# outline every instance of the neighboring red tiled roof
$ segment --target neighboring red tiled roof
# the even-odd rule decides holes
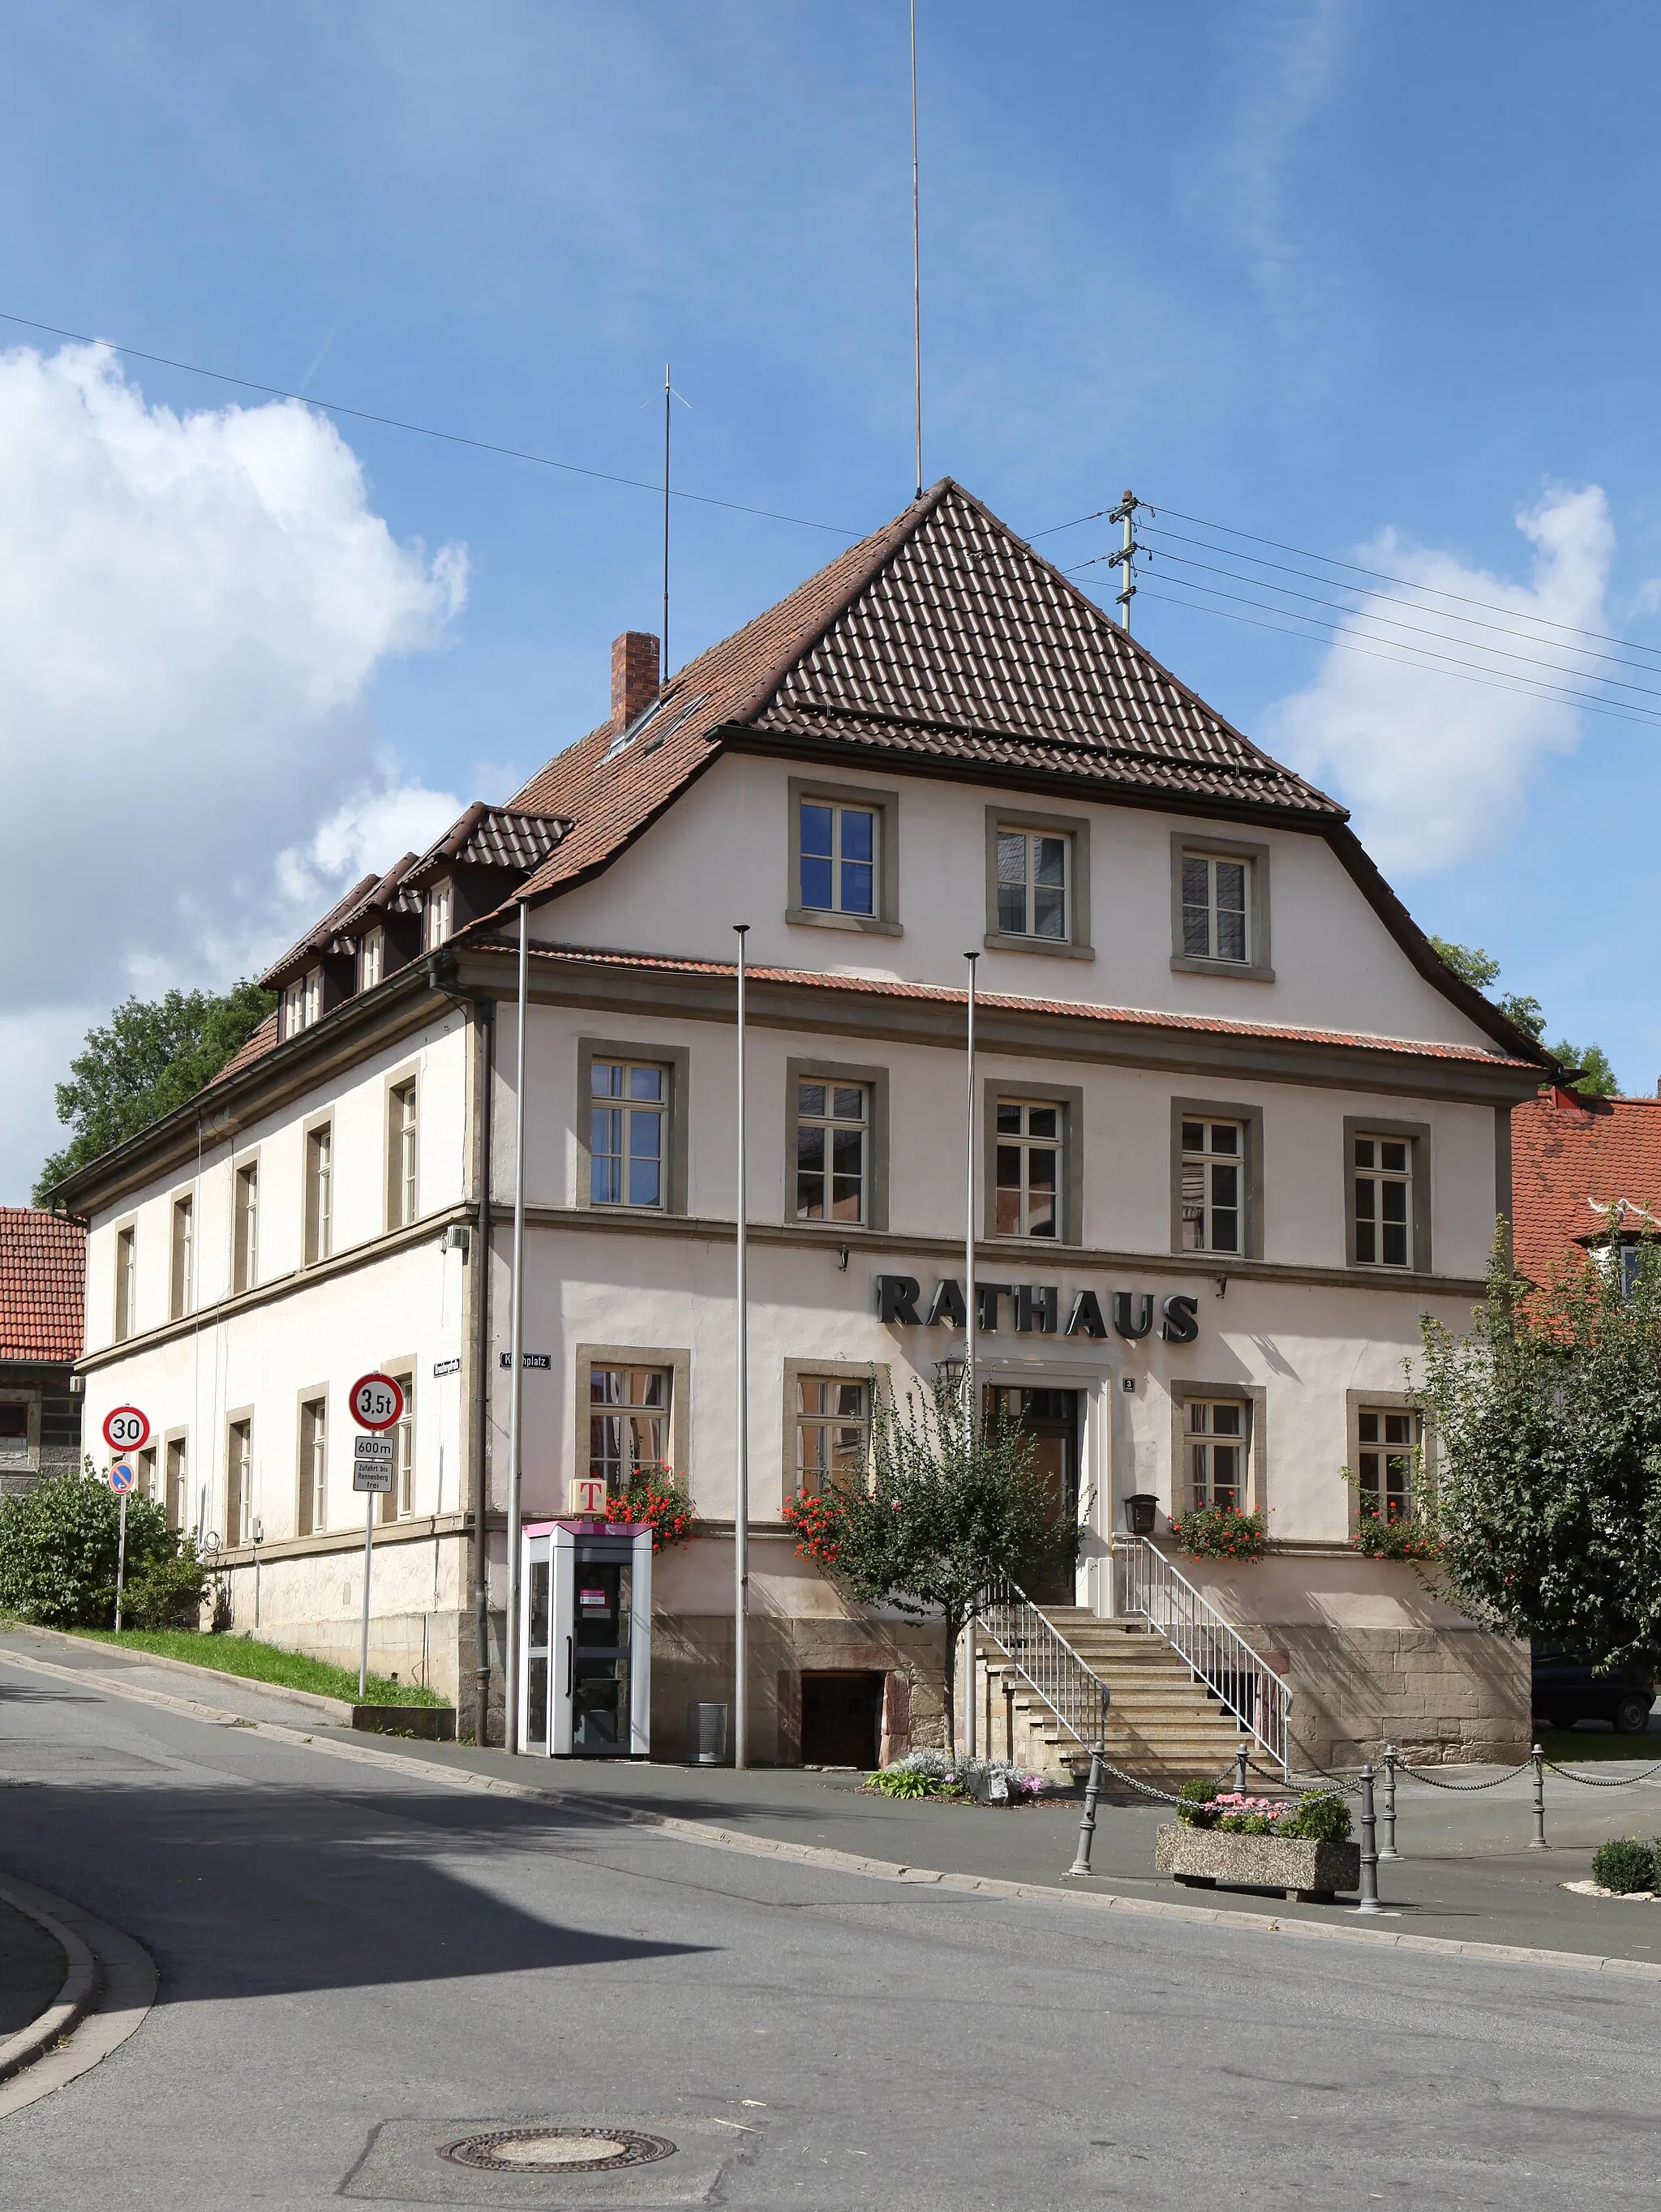
[[[67,1363],[78,1358],[84,1346],[85,1231],[78,1223],[35,1209],[0,1206],[0,1360]]]
[[[534,775],[512,803],[573,817],[573,828],[526,888],[551,891],[601,867],[715,756],[724,732],[756,740],[830,746],[848,759],[957,761],[982,772],[1013,769],[1144,797],[1197,798],[1247,811],[1274,808],[1335,823],[1346,818],[1342,807],[1251,744],[961,487],[948,479],[750,623],[685,666],[666,689],[655,720],[666,735],[655,743],[650,720],[620,751],[606,723]]]
[[[1545,1283],[1564,1261],[1584,1255],[1586,1238],[1608,1234],[1608,1224],[1590,1201],[1606,1206],[1622,1199],[1661,1215],[1661,1098],[1586,1098],[1554,1089],[1513,1109],[1512,1121],[1514,1262],[1519,1273],[1536,1283]]]
[[[1480,1046],[1397,1038],[1379,1035],[1257,1023],[1191,1013],[1123,1007],[978,990],[977,1007],[1061,1015],[1093,1022],[1346,1047],[1539,1073],[1532,1062],[1503,1057]],[[843,974],[750,964],[745,969],[749,981],[769,981],[847,994],[862,994],[966,1006],[965,990]],[[610,967],[666,973],[737,977],[733,963],[608,950],[532,945],[528,951],[532,963]],[[476,951],[517,957],[517,947],[487,939],[472,946]]]
[[[244,1043],[210,1081],[208,1087],[223,1081],[246,1065],[272,1049],[279,1041],[279,1011],[274,1009],[250,1035]]]

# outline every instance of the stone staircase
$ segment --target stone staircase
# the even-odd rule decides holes
[[[1109,1762],[1166,1789],[1192,1777],[1214,1777],[1232,1764],[1242,1743],[1258,1749],[1226,1707],[1199,1682],[1177,1652],[1140,1617],[1104,1620],[1081,1607],[1045,1606],[1039,1610],[1092,1670],[1108,1684],[1111,1695],[1104,1748]],[[1007,1676],[1013,1688],[1014,1746],[1007,1741],[1005,1651],[983,1628],[977,1644],[977,1736],[981,1751],[1009,1757],[1024,1768],[1060,1778],[1084,1756],[1077,1741],[1060,1728],[1051,1710],[1019,1675]],[[989,1687],[990,1693],[990,1741],[987,1740]]]

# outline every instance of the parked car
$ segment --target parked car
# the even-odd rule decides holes
[[[1646,1669],[1628,1666],[1598,1674],[1590,1660],[1560,1644],[1536,1644],[1532,1648],[1532,1705],[1536,1725],[1546,1728],[1568,1728],[1583,1719],[1608,1720],[1617,1732],[1634,1735],[1645,1732],[1656,1697],[1655,1677]]]

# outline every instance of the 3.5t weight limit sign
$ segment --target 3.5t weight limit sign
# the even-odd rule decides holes
[[[397,1380],[383,1373],[373,1372],[361,1377],[352,1385],[348,1401],[353,1419],[361,1427],[374,1432],[392,1429],[402,1418],[405,1408],[404,1390]]]
[[[359,1688],[360,1702],[366,1693],[370,1619],[374,1497],[392,1491],[396,1449],[392,1440],[378,1435],[399,1424],[405,1412],[405,1393],[395,1378],[377,1371],[359,1377],[349,1393],[349,1407],[355,1423],[372,1434],[358,1439],[355,1449],[354,1489],[367,1493]]]

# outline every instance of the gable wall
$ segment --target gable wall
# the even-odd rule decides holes
[[[1089,822],[1092,960],[987,949],[980,964],[983,990],[1494,1048],[1490,1041],[1414,969],[1324,841],[1316,836],[1019,792],[849,769],[826,774],[752,756],[725,756],[603,876],[533,910],[532,930],[540,941],[732,961],[734,921],[749,921],[751,963],[964,988],[964,951],[979,946],[986,928],[985,824],[988,805]],[[788,924],[790,776],[898,793],[900,936]],[[1269,848],[1274,981],[1171,971],[1171,834],[1232,837]]]

